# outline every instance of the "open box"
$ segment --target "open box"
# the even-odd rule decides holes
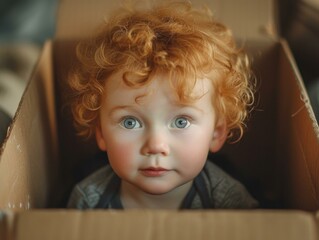
[[[239,41],[244,40],[246,48],[253,60],[254,71],[259,82],[257,96],[258,104],[248,124],[248,130],[241,142],[225,146],[222,152],[229,160],[225,162],[217,162],[242,181],[250,191],[260,202],[263,209],[246,211],[239,210],[197,211],[89,211],[63,210],[67,198],[73,185],[77,180],[77,170],[86,163],[85,160],[97,150],[96,146],[78,139],[72,125],[69,110],[65,108],[66,84],[66,74],[74,62],[74,48],[76,40],[87,36],[97,24],[102,23],[103,17],[110,12],[117,3],[113,1],[65,0],[60,2],[56,39],[47,42],[25,92],[0,154],[0,239],[84,239],[90,237],[97,239],[133,239],[205,239],[214,237],[223,239],[319,239],[318,215],[319,205],[319,128],[310,105],[303,83],[286,42],[275,37],[273,2],[265,0],[207,1],[218,18],[232,29]]]

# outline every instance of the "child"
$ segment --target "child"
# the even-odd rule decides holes
[[[70,78],[71,86],[75,92],[72,104],[72,110],[79,135],[87,137],[95,136],[97,144],[101,150],[107,152],[109,165],[101,168],[75,186],[68,203],[69,208],[145,208],[164,209],[207,208],[255,208],[257,203],[240,183],[228,175],[207,159],[208,152],[217,152],[228,138],[236,137],[236,131],[242,137],[244,123],[249,107],[253,101],[253,93],[250,81],[250,70],[245,56],[236,46],[232,35],[226,27],[215,21],[207,11],[195,10],[190,3],[180,2],[155,7],[147,10],[120,10],[109,20],[94,39],[79,46],[77,52],[81,65]]]

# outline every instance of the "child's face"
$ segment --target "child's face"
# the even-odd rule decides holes
[[[211,101],[213,92],[211,83],[206,79],[198,81],[192,93],[201,97],[193,103],[186,105],[179,104],[178,98],[164,75],[156,75],[150,85],[136,89],[128,87],[120,81],[121,75],[115,74],[109,78],[105,87],[106,96],[103,100],[100,112],[100,125],[96,131],[96,138],[100,149],[108,153],[109,161],[113,169],[119,177],[143,191],[150,194],[163,194],[192,181],[197,176],[204,166],[209,150],[218,151],[224,142],[226,137],[225,125],[223,121],[216,121],[216,115]]]

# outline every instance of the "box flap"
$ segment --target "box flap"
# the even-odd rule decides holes
[[[265,33],[275,34],[274,13],[274,0],[239,0],[235,1],[231,0],[191,0],[195,4],[205,4],[210,8],[218,19],[231,28],[237,37],[242,39],[253,38],[258,38],[265,37]],[[118,7],[124,1],[101,0],[89,1],[91,0],[61,0],[59,4],[58,16],[57,19],[56,38],[59,39],[81,38],[86,37],[110,15],[113,9]]]
[[[110,240],[115,239],[163,240],[178,239],[188,240],[214,239],[261,240],[265,239],[280,240],[284,239],[295,240],[317,240],[316,225],[313,214],[295,211],[212,211],[153,211],[149,210],[105,211],[67,211],[63,210],[53,211],[41,211],[24,211],[16,213],[14,231],[15,239],[18,240],[30,239],[35,240],[52,239],[56,240],[63,239],[73,240],[90,239],[106,239]]]
[[[51,178],[55,175],[55,170],[57,150],[57,136],[55,116],[55,108],[52,64],[51,51],[51,43],[47,43],[44,48],[36,69],[33,73],[30,81],[25,91],[10,129],[8,136],[0,150],[0,209],[10,208],[15,209],[28,209],[34,207],[45,207],[50,199],[49,195],[53,182]]]
[[[280,80],[278,87],[280,90],[280,101],[278,101],[278,113],[279,121],[276,140],[279,147],[278,151],[280,164],[277,168],[281,170],[280,181],[283,186],[281,191],[283,195],[285,206],[289,208],[294,208],[315,211],[319,210],[319,127],[312,108],[303,82],[288,46],[286,42],[282,40],[281,45],[279,58],[280,72],[279,70]]]

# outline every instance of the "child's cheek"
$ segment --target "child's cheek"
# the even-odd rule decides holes
[[[113,138],[109,144],[109,146],[107,150],[109,158],[110,164],[111,162],[112,167],[119,167],[123,169],[128,168],[134,163],[134,159],[136,158],[136,142],[130,140],[124,137],[118,136],[117,138]]]
[[[130,166],[131,162],[128,159],[129,155],[130,157],[130,152],[126,150],[113,149],[110,153],[109,156],[109,162],[113,170],[116,174],[122,178],[132,171]]]
[[[210,142],[208,134],[204,133],[200,134],[200,132],[195,133],[197,134],[190,134],[193,136],[186,138],[187,137],[183,138],[184,139],[178,143],[180,143],[177,147],[180,155],[179,159],[184,159],[185,166],[192,168],[196,168],[201,169],[204,165],[206,161],[209,150],[209,142]]]

